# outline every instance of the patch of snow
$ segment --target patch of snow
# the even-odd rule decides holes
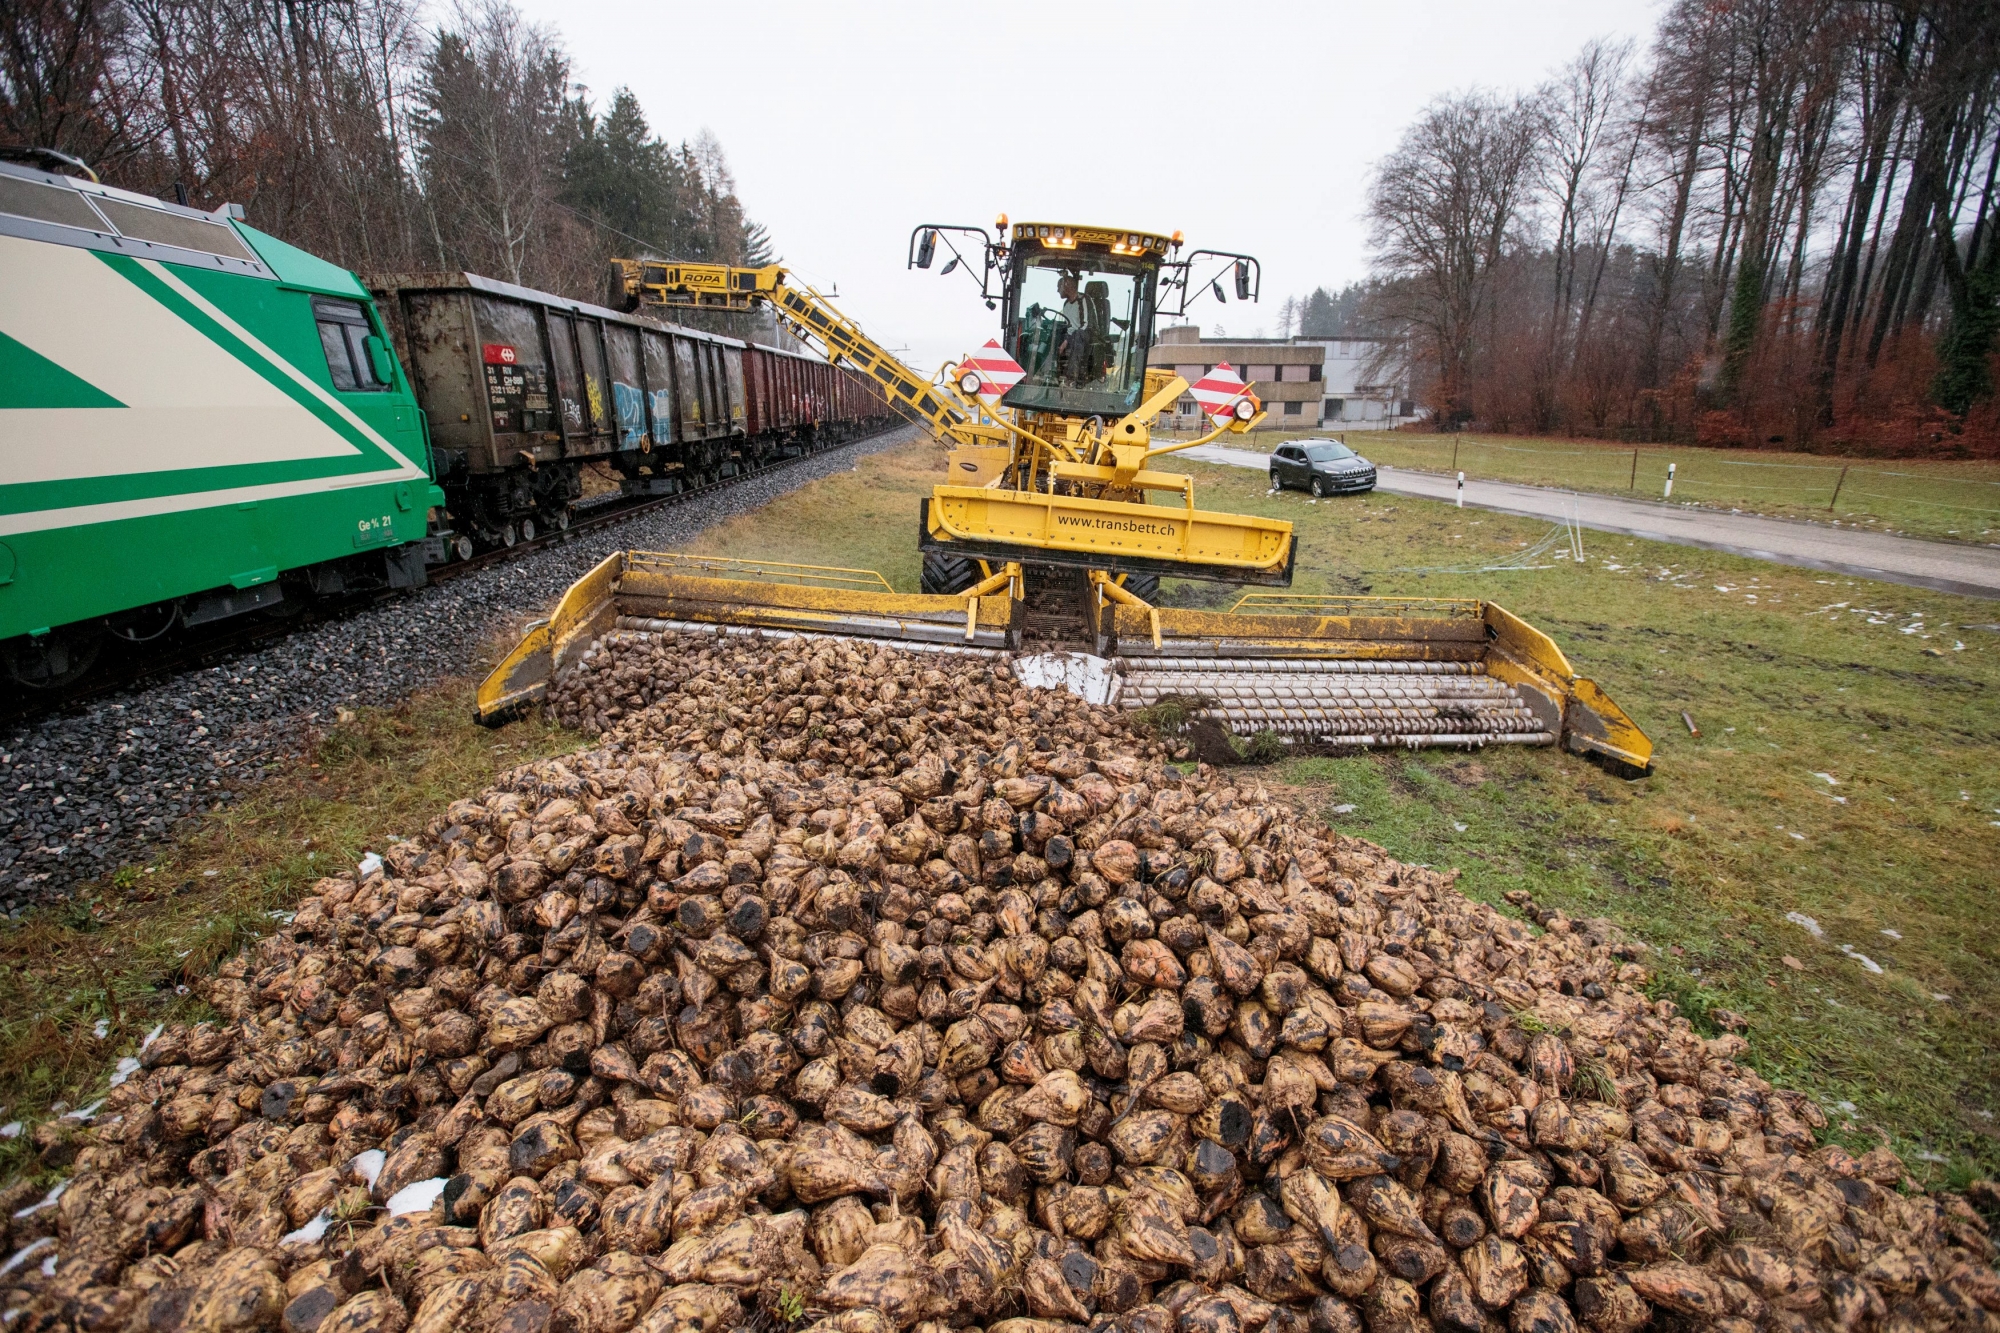
[[[380,1149],[370,1149],[359,1154],[350,1161],[349,1168],[368,1188],[372,1189],[386,1161],[386,1153]]]
[[[119,1060],[109,1081],[109,1086],[114,1087],[120,1086],[142,1067],[140,1061],[134,1057],[126,1056]]]
[[[1878,933],[1895,940],[1901,940],[1903,937],[1900,932],[1893,929],[1885,928]]]
[[[54,1237],[43,1237],[24,1247],[9,1258],[0,1268],[0,1276],[4,1276],[12,1272],[32,1257],[55,1244]]]
[[[1787,922],[1797,925],[1806,930],[1816,939],[1824,938],[1824,932],[1815,919],[1797,911],[1788,911],[1784,917]]]
[[[298,1229],[282,1236],[278,1243],[282,1246],[313,1243],[321,1239],[333,1219],[330,1211],[324,1209]]]
[[[1811,775],[1818,778],[1831,786],[1836,786],[1840,785],[1838,780],[1829,773],[1825,772],[1815,772]]]
[[[357,866],[358,873],[364,879],[380,871],[383,867],[383,860],[377,853],[371,851],[364,854]]]
[[[411,1213],[429,1212],[444,1190],[447,1180],[442,1176],[410,1183],[386,1200],[386,1209],[390,1217]]]
[[[69,1181],[63,1181],[54,1186],[43,1199],[38,1202],[17,1210],[13,1215],[16,1219],[28,1217],[41,1210],[55,1205],[69,1186]]]
[[[1841,952],[1863,966],[1865,970],[1873,974],[1880,975],[1884,973],[1884,969],[1877,963],[1866,955],[1855,951],[1849,944],[1840,945]]]

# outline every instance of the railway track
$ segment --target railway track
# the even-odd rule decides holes
[[[375,591],[304,603],[292,614],[253,613],[224,623],[212,632],[186,635],[163,650],[151,644],[126,647],[108,642],[105,659],[75,685],[49,690],[31,690],[0,682],[0,726],[15,726],[186,672],[209,668],[309,627],[339,620],[419,589]],[[573,542],[591,532],[622,523],[651,512],[697,501],[903,428],[905,423],[895,422],[879,430],[668,495],[612,498],[574,510],[569,526],[428,569],[429,585],[446,583]]]

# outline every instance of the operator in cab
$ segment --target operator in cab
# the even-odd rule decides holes
[[[1079,277],[1074,273],[1065,273],[1058,282],[1058,289],[1063,319],[1067,326],[1058,353],[1063,381],[1073,385],[1085,385],[1095,378],[1090,355],[1090,331],[1088,327],[1088,306],[1081,292]]]

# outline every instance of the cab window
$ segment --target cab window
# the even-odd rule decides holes
[[[1154,272],[1145,264],[1073,255],[1037,254],[1022,261],[1015,274],[1013,352],[1027,374],[1004,401],[1009,405],[1035,410],[1122,414],[1136,405],[1143,382],[1147,339],[1152,320]]]
[[[359,303],[315,297],[313,302],[316,324],[332,382],[336,389],[345,392],[379,392],[392,387],[377,376],[365,342],[372,332],[365,311]]]

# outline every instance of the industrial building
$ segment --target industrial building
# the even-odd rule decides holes
[[[1326,426],[1361,426],[1387,430],[1420,418],[1422,414],[1409,398],[1406,378],[1399,365],[1386,372],[1369,372],[1383,340],[1364,337],[1265,339],[1255,338],[1203,338],[1197,325],[1180,325],[1162,329],[1148,356],[1151,367],[1171,368],[1192,384],[1218,364],[1227,363],[1252,384],[1268,410],[1261,429],[1301,431]],[[1186,395],[1178,402],[1173,420],[1177,428],[1194,429],[1198,412],[1194,399]]]

